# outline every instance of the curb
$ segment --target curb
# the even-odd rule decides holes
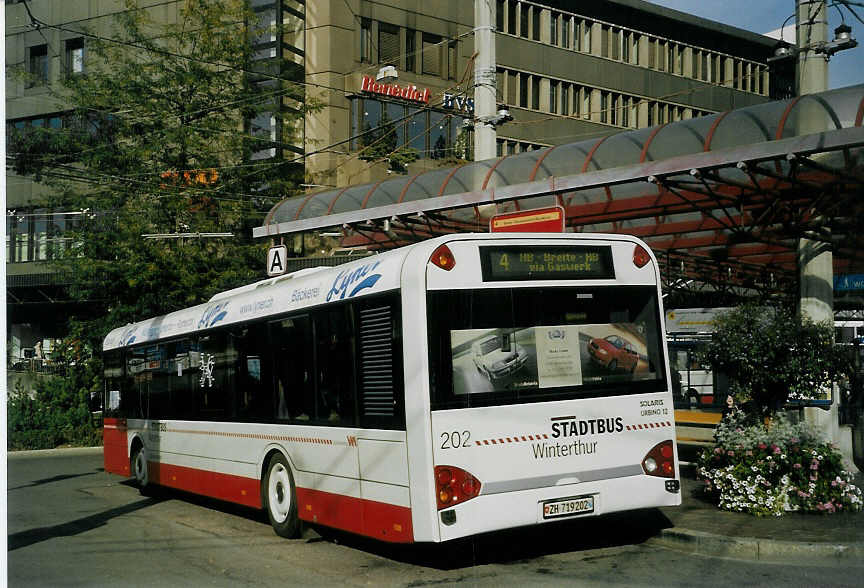
[[[7,451],[7,459],[21,458],[26,457],[48,457],[63,454],[67,455],[74,454],[82,455],[96,453],[100,453],[104,450],[101,445],[96,447],[76,447],[60,448],[40,450],[31,450]]]
[[[648,540],[650,543],[685,552],[714,557],[722,557],[734,559],[787,564],[791,561],[806,561],[810,563],[822,563],[826,565],[836,565],[840,560],[847,566],[864,568],[864,543],[856,542],[844,544],[785,541],[781,540],[745,537],[731,537],[682,528],[662,529],[658,535]]]

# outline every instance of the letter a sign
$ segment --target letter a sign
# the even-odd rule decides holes
[[[287,246],[282,245],[272,247],[268,250],[267,261],[267,270],[268,276],[277,276],[286,273]]]

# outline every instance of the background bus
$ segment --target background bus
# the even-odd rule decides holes
[[[332,268],[310,269],[218,294],[209,303],[111,331],[104,341],[106,377],[105,470],[134,476],[142,489],[157,483],[266,510],[278,535],[294,536],[302,520],[394,542],[443,541],[489,531],[637,508],[681,504],[657,261],[635,237],[600,235],[465,235],[441,237]],[[623,348],[633,360],[615,359]]]

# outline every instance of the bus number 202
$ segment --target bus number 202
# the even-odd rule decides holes
[[[442,439],[441,449],[445,449],[465,447],[469,447],[470,436],[470,432],[466,430],[461,432],[456,431],[450,432],[445,432],[441,434],[441,441]]]

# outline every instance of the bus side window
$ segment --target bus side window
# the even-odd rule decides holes
[[[197,415],[195,398],[199,375],[197,367],[197,362],[193,359],[199,356],[197,342],[190,339],[182,339],[168,343],[168,355],[171,359],[170,370],[173,411],[172,418],[191,420],[197,419]]]
[[[105,387],[103,401],[103,417],[118,417],[123,416],[121,409],[121,400],[123,394],[125,375],[123,361],[123,352],[119,348],[105,353],[104,359]]]
[[[268,346],[266,324],[252,324],[235,330],[233,334],[239,355],[238,382],[236,394],[237,414],[241,419],[264,423],[272,414],[272,371]]]
[[[199,367],[197,371],[198,379],[194,382],[197,389],[197,412],[200,420],[219,420],[231,416],[231,407],[228,402],[232,395],[235,382],[237,358],[237,352],[233,345],[233,341],[226,331],[210,333],[199,338],[200,350],[198,359]]]
[[[269,323],[269,335],[271,363],[274,373],[272,412],[270,418],[279,421],[291,420],[305,422],[315,418],[315,383],[313,375],[312,334],[310,318],[307,314],[283,319]]]
[[[355,424],[355,412],[354,401],[355,395],[354,326],[349,305],[342,305],[338,307],[321,311],[315,315],[316,365],[317,380],[316,411],[318,420],[337,425],[347,426]]]

